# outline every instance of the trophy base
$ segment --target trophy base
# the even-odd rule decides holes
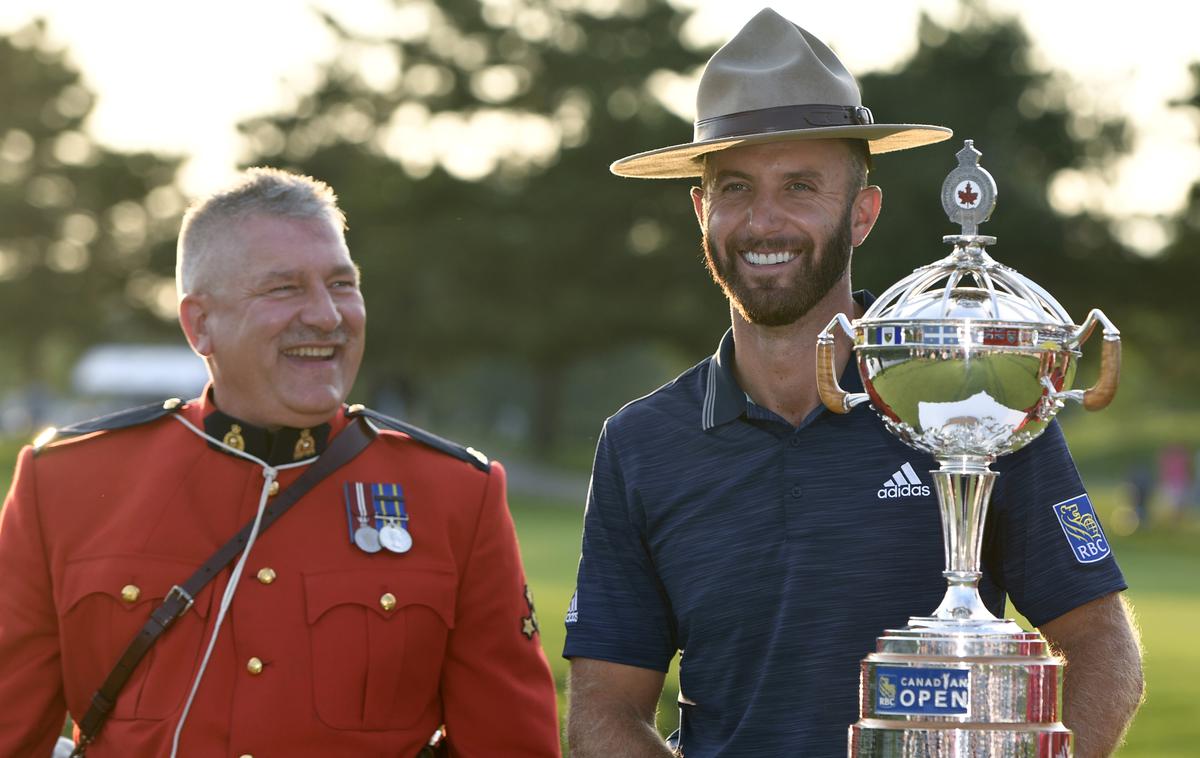
[[[877,641],[877,650],[862,661],[860,679],[860,720],[849,728],[849,757],[854,758],[969,758],[986,756],[998,758],[1065,758],[1071,755],[1071,733],[1060,721],[1062,665],[1039,633],[1020,630],[1013,622],[994,619],[959,622],[925,617],[904,629],[887,631]]]
[[[1002,729],[948,728],[943,724],[921,726],[913,722],[900,729],[894,725],[867,720],[863,720],[851,727],[849,755],[882,758],[993,758],[997,757],[1044,758],[1065,758],[1071,755],[1071,732],[1061,725],[1018,731],[1016,725]]]

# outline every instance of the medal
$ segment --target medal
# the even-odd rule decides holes
[[[399,484],[372,484],[373,503],[377,521],[382,521],[379,534],[381,545],[391,552],[401,554],[408,552],[413,546],[412,536],[407,527],[408,517],[401,488]]]
[[[380,536],[374,525],[372,515],[367,511],[362,483],[347,483],[346,490],[347,501],[349,506],[351,488],[353,488],[353,499],[356,507],[358,527],[354,530],[352,538],[354,543],[358,548],[367,553],[376,553],[380,551]]]
[[[389,523],[380,530],[378,535],[379,543],[388,550],[397,553],[406,553],[412,546],[412,538],[408,531],[402,527]]]
[[[370,526],[362,526],[355,530],[354,537],[354,544],[366,553],[375,553],[380,551],[381,545],[380,533]]]
[[[412,534],[408,528],[409,517],[406,509],[401,485],[394,483],[378,483],[346,482],[343,487],[349,539],[359,550],[369,554],[379,553],[382,549],[397,554],[404,554],[412,549],[414,542]]]

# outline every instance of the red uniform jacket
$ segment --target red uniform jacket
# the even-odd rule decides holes
[[[184,729],[180,756],[330,757],[413,756],[444,723],[455,756],[557,756],[559,744],[553,681],[538,639],[505,493],[505,471],[494,463],[487,472],[398,432],[385,430],[358,457],[316,486],[255,543]],[[35,452],[24,448],[0,523],[0,757],[48,757],[68,710],[77,721],[115,661],[169,589],[186,578],[255,514],[264,480],[262,467],[211,446],[170,416],[129,427],[68,439]],[[153,648],[123,690],[107,723],[88,752],[89,758],[169,756],[172,737],[212,628],[230,572],[226,568]],[[408,553],[364,553],[351,542],[343,488],[347,482],[399,484],[403,489],[413,543]],[[212,407],[202,398],[177,412],[200,427]],[[282,488],[294,481],[303,468],[280,472]],[[341,413],[331,421],[331,436],[346,426]]]

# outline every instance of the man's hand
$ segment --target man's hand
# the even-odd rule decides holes
[[[1063,721],[1074,733],[1074,754],[1076,758],[1099,758],[1111,755],[1121,742],[1127,727],[1142,700],[1144,684],[1141,663],[1140,639],[1128,603],[1116,592],[1081,606],[1043,625],[1040,630],[1050,643],[1066,660],[1063,700]]]
[[[666,675],[659,671],[586,658],[573,658],[570,667],[567,734],[569,751],[573,758],[610,758],[617,755],[626,758],[669,758],[673,755],[656,730],[655,719],[658,701]]]

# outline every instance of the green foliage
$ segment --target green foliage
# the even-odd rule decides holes
[[[37,22],[0,41],[0,154],[0,310],[0,344],[5,372],[0,381],[8,385],[61,380],[70,359],[87,345],[120,334],[125,339],[149,338],[169,330],[156,315],[163,276],[171,273],[173,265],[170,247],[182,202],[173,184],[178,162],[146,154],[120,154],[98,145],[86,134],[86,120],[95,100],[63,53],[50,47],[42,25]]]
[[[507,357],[530,371],[534,437],[543,456],[554,449],[565,415],[565,376],[587,358],[634,343],[659,345],[695,357],[709,352],[727,320],[725,303],[704,273],[685,183],[616,179],[605,168],[615,157],[689,140],[689,126],[664,108],[654,90],[668,72],[691,74],[707,56],[676,41],[687,14],[667,3],[621,2],[609,7],[534,0],[503,5],[464,0],[437,4],[396,0],[396,7],[428,25],[428,32],[380,38],[326,21],[340,38],[343,53],[294,110],[243,123],[255,161],[290,166],[329,180],[339,191],[352,220],[351,245],[364,270],[372,320],[362,394],[397,385],[417,407],[438,390],[440,377],[467,364]],[[940,235],[953,232],[940,209],[939,188],[964,137],[975,139],[1000,187],[1000,209],[984,231],[1000,238],[994,254],[1055,294],[1076,318],[1100,305],[1128,332],[1130,344],[1153,350],[1159,322],[1175,316],[1150,288],[1129,289],[1128,282],[1161,279],[1162,266],[1132,256],[1114,240],[1105,220],[1086,213],[1066,218],[1049,205],[1048,186],[1062,169],[1104,167],[1127,148],[1126,123],[1093,107],[1064,76],[1038,68],[1022,24],[968,0],[957,22],[944,26],[925,18],[916,55],[896,70],[860,77],[865,99],[880,121],[943,123],[956,128],[955,142],[877,158],[875,178],[885,189],[884,213],[869,243],[856,254],[855,284],[879,291],[917,266],[946,254]],[[463,167],[461,157],[515,122],[526,134],[473,169]],[[380,83],[360,61],[382,54],[396,63],[397,75]],[[471,132],[466,126],[496,118],[497,129]],[[440,148],[429,129],[459,135]]]
[[[317,175],[336,187],[351,219],[350,244],[365,273],[364,291],[371,310],[371,332],[363,382],[367,389],[400,384],[418,403],[452,367],[488,356],[513,356],[533,373],[533,433],[543,452],[550,450],[561,423],[564,378],[578,361],[635,341],[658,341],[709,352],[727,316],[721,297],[706,281],[685,184],[618,180],[606,171],[611,160],[642,148],[688,141],[691,127],[665,109],[646,84],[655,72],[689,72],[706,57],[676,42],[685,15],[666,3],[623,2],[607,13],[545,0],[527,0],[506,7],[467,0],[431,5],[399,0],[396,5],[431,24],[428,36],[373,39],[325,20],[341,37],[345,54],[293,113],[272,115],[242,125],[256,151],[250,162],[284,165]],[[510,128],[514,118],[529,138],[503,150],[482,176],[466,175],[453,156],[414,155],[412,144],[430,140],[431,123],[459,127],[489,117]],[[398,83],[384,88],[366,81],[353,57],[367,47],[401,61]],[[339,128],[349,113],[364,126],[351,135]],[[470,155],[469,133],[452,150]]]
[[[5,438],[0,438],[0,492],[8,493],[19,452],[23,445],[28,444],[28,440]]]
[[[919,27],[920,46],[913,58],[898,70],[861,77],[864,98],[880,121],[934,123],[952,127],[956,135],[946,143],[876,158],[873,177],[884,189],[884,212],[867,245],[855,256],[856,283],[880,290],[920,265],[949,253],[940,236],[960,232],[943,215],[939,189],[965,139],[972,139],[983,155],[981,163],[995,177],[999,191],[996,211],[980,232],[999,238],[991,253],[1000,261],[1024,273],[1056,296],[1078,320],[1088,308],[1101,304],[1107,309],[1119,309],[1128,300],[1120,274],[1132,264],[1100,219],[1089,216],[1062,217],[1049,205],[1048,188],[1055,175],[1064,169],[1106,165],[1127,147],[1125,122],[1088,113],[1074,106],[1080,98],[1066,77],[1039,69],[1033,61],[1032,46],[1018,19],[997,17],[979,4],[967,2],[957,23],[944,27],[924,16]]]
[[[1170,355],[1171,359],[1159,361],[1163,380],[1192,394],[1196,376],[1200,371],[1200,352],[1191,348],[1194,343],[1196,318],[1192,301],[1196,284],[1200,279],[1200,180],[1191,186],[1183,211],[1170,224],[1173,241],[1164,252],[1159,263],[1162,273],[1152,279],[1142,278],[1136,289],[1148,292],[1160,303],[1160,307],[1143,315],[1142,321],[1146,333],[1153,336],[1153,348],[1161,355]],[[1192,92],[1172,104],[1190,115],[1200,128],[1200,60],[1191,64]]]
[[[1064,216],[1049,204],[1049,188],[1060,171],[1073,169],[1106,170],[1130,145],[1128,124],[1064,75],[1039,68],[1020,20],[988,11],[985,3],[964,0],[958,20],[945,26],[925,17],[919,26],[920,46],[913,58],[897,70],[861,77],[864,99],[873,109],[877,120],[944,124],[955,129],[951,142],[877,158],[872,179],[884,188],[884,211],[867,244],[855,254],[855,283],[878,291],[916,267],[949,252],[939,236],[954,233],[940,206],[939,188],[965,138],[973,140],[999,187],[997,211],[980,232],[999,238],[989,252],[1000,262],[1016,269],[1052,293],[1079,323],[1091,308],[1101,308],[1122,329],[1125,352],[1156,360],[1156,392],[1142,399],[1155,403],[1163,394],[1188,395],[1200,365],[1200,353],[1191,349],[1194,322],[1190,292],[1200,275],[1200,184],[1192,192],[1190,207],[1175,225],[1176,243],[1159,257],[1146,258],[1124,249],[1109,228],[1110,220],[1090,212]],[[1200,66],[1195,65],[1196,93],[1177,104],[1200,114]]]

